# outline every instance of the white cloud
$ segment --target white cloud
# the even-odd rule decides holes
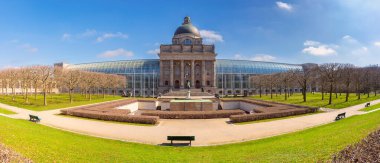
[[[208,43],[223,42],[224,40],[223,41],[223,36],[214,31],[210,30],[200,30],[200,34],[205,42]]]
[[[39,49],[35,47],[34,47],[31,45],[27,43],[28,44],[24,44],[20,47],[23,49],[28,52],[33,53],[37,52]]]
[[[317,41],[307,40],[304,42],[304,46],[316,46],[321,44],[321,43]]]
[[[329,56],[337,53],[334,49],[340,47],[336,45],[329,45],[323,44],[317,41],[309,40],[307,40],[302,44],[306,47],[301,51],[304,53],[306,53],[315,56]]]
[[[374,42],[373,45],[379,47],[380,47],[380,41],[376,41],[378,42]]]
[[[105,52],[98,55],[98,57],[105,58],[109,58],[121,56],[127,57],[131,57],[135,54],[131,51],[129,51],[122,48],[120,48],[118,49],[106,51]]]
[[[128,37],[129,36],[120,32],[116,32],[118,33],[106,33],[98,37],[97,37],[96,41],[98,42],[102,42],[107,39],[116,38],[127,39]]]
[[[333,49],[324,45],[319,46],[313,47],[314,46],[307,47],[302,50],[303,53],[307,53],[311,55],[318,56],[327,56],[331,55],[336,54],[336,51]]]
[[[251,59],[251,60],[258,61],[272,61],[276,59],[276,57],[266,54],[259,54],[257,55],[252,58]]]
[[[149,54],[155,55],[159,53],[160,53],[160,49],[158,48],[155,49],[146,51],[148,52],[146,53]]]
[[[79,34],[79,37],[89,37],[97,35],[98,33],[96,30],[92,29],[86,29],[84,32]]]
[[[249,59],[247,60],[260,61],[273,61],[277,58],[273,56],[272,55],[264,54],[257,54],[252,57],[246,57],[240,54],[235,54],[234,57],[234,59],[240,60]]]
[[[284,2],[278,1],[277,0],[276,4],[278,8],[284,10],[288,11],[292,11],[293,9],[292,5],[289,4]]]
[[[71,34],[67,33],[64,33],[61,38],[61,40],[66,41],[71,39]]]

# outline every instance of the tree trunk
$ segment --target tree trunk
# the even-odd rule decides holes
[[[273,89],[271,85],[270,90],[271,99],[273,99],[273,94],[272,89]]]
[[[37,99],[37,87],[35,85],[34,97],[36,101]]]
[[[44,106],[45,106],[49,105],[47,103],[46,92],[46,88],[44,85],[43,90],[44,102]]]
[[[15,101],[15,94],[14,87],[12,87],[12,101]]]
[[[329,105],[333,104],[332,103],[332,95],[333,87],[333,83],[330,83],[330,87],[329,94],[330,95],[329,100]]]
[[[72,90],[70,88],[69,90],[69,95],[71,105],[73,102],[72,94]]]
[[[103,92],[102,90],[103,95],[103,99],[105,99],[105,89],[103,87]]]
[[[28,95],[28,88],[26,88],[25,93],[25,101],[28,105],[29,102]]]

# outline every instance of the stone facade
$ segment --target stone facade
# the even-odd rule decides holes
[[[159,54],[160,62],[160,78],[159,89],[161,92],[165,92],[175,90],[188,89],[187,83],[190,82],[190,89],[203,89],[203,90],[211,93],[215,93],[216,87],[216,79],[215,67],[216,55],[214,45],[206,45],[202,44],[202,39],[196,27],[192,26],[189,17],[185,17],[184,23],[177,29],[170,45],[161,45]]]

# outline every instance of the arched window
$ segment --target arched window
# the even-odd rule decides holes
[[[191,45],[192,43],[193,42],[189,39],[185,39],[183,42],[183,44],[187,45]]]

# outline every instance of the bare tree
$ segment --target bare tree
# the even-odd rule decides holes
[[[48,84],[49,78],[51,78],[53,74],[53,72],[54,72],[52,67],[50,66],[38,66],[38,67],[40,74],[40,78],[41,76],[40,80],[42,85],[42,90],[44,98],[44,106],[45,106],[49,105],[47,104],[47,100],[46,96],[47,94]]]
[[[70,103],[73,103],[73,93],[74,89],[78,87],[79,86],[79,82],[82,77],[81,72],[82,71],[76,70],[63,70],[59,81],[61,82],[63,86],[67,88],[69,92],[69,95]]]
[[[328,63],[324,64],[323,63],[320,67],[319,65],[319,70],[321,74],[327,81],[329,85],[329,95],[330,93],[329,101],[328,105],[332,104],[332,94],[333,90],[337,75],[337,71],[338,71],[339,64],[335,63]]]
[[[340,73],[340,77],[341,81],[343,84],[345,88],[345,92],[346,96],[345,95],[345,100],[347,103],[349,98],[350,92],[350,87],[353,79],[353,75],[355,67],[354,65],[350,64],[341,64],[339,69]]]
[[[15,91],[16,87],[19,83],[18,84],[19,80],[19,71],[15,68],[11,68],[6,70],[6,76],[8,80],[9,86],[11,87],[12,91],[12,101],[15,101],[15,96],[16,92]]]
[[[22,88],[25,90],[25,102],[28,103],[29,103],[28,91],[31,86],[32,80],[33,79],[32,72],[32,68],[30,67],[22,67],[24,68],[20,68],[19,71],[21,80],[21,84]]]

